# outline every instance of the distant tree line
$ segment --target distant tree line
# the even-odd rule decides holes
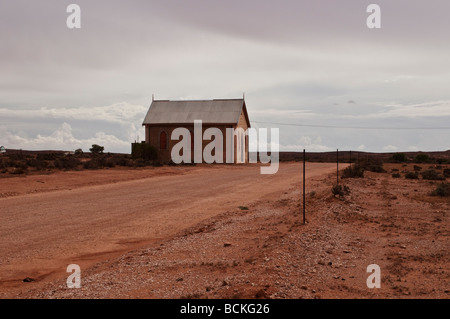
[[[31,151],[21,152],[3,153],[0,157],[0,177],[3,174],[10,174],[19,175],[33,172],[51,172],[57,170],[72,170],[95,169],[112,168],[118,166],[135,168],[149,166],[161,166],[162,164],[158,162],[156,149],[147,144],[143,144],[133,148],[133,154],[117,154],[104,152],[104,146],[93,144],[91,148],[89,149],[90,153],[85,153],[80,147],[73,152],[51,151],[47,152]]]

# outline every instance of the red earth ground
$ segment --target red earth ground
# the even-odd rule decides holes
[[[304,298],[433,298],[446,299],[450,298],[449,253],[449,224],[450,200],[429,195],[438,182],[392,178],[391,170],[395,168],[404,171],[413,169],[399,164],[384,165],[387,173],[365,172],[365,178],[339,180],[349,188],[350,193],[342,198],[335,197],[330,190],[336,181],[335,164],[307,163],[306,225],[302,218],[301,163],[281,163],[277,175],[260,175],[258,165],[235,165],[96,170],[0,179],[0,298]],[[66,284],[68,264],[78,264],[81,268],[81,289],[69,289]],[[367,288],[367,267],[375,263],[381,268],[381,288]]]

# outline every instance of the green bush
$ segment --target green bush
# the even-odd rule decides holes
[[[392,160],[396,162],[401,162],[399,163],[406,162],[408,160],[406,154],[404,153],[396,153],[392,155]]]
[[[93,144],[91,148],[89,149],[91,153],[95,155],[99,154],[103,154],[104,150],[104,147],[96,144]]]
[[[425,163],[430,162],[430,158],[428,154],[420,153],[422,154],[417,154],[415,158],[415,161],[419,163]]]
[[[446,197],[450,197],[450,183],[446,182],[439,184],[434,191],[431,192],[431,195],[434,196]]]

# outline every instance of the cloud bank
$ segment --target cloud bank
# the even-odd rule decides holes
[[[368,3],[348,0],[220,1],[198,0],[180,1],[102,0],[96,1],[78,0],[82,14],[82,29],[71,30],[66,27],[66,8],[70,1],[51,0],[35,1],[3,1],[0,5],[0,29],[9,31],[0,33],[0,125],[1,129],[0,143],[8,148],[72,149],[75,144],[87,148],[93,140],[100,139],[114,152],[130,152],[129,143],[144,136],[141,124],[154,93],[157,99],[190,99],[239,98],[245,92],[250,119],[254,126],[280,127],[280,150],[297,150],[359,149],[363,144],[365,151],[382,151],[393,149],[450,150],[448,138],[450,113],[448,86],[450,82],[450,44],[448,40],[450,1],[436,0],[431,3],[413,0],[377,0],[382,10],[382,29],[368,30],[366,23]]]

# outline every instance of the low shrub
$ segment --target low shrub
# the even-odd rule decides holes
[[[128,156],[124,155],[117,155],[112,158],[113,162],[114,160],[115,165],[122,166],[129,166],[130,158]]]
[[[422,167],[415,165],[413,167],[414,171],[418,171],[422,170]]]
[[[334,187],[333,185],[332,192],[334,196],[337,196],[342,197],[349,194],[350,192],[350,190],[348,186],[344,185],[335,185]]]
[[[168,162],[168,166],[174,166],[179,165],[177,164],[171,160]]]
[[[384,169],[382,164],[372,164],[363,168],[366,170],[377,173],[383,173],[387,171]]]
[[[144,143],[132,143],[132,158],[135,159],[143,159],[148,161],[152,161],[157,160],[158,156],[157,149],[149,144],[142,142]]]
[[[419,175],[417,171],[415,172],[406,172],[405,177],[407,179],[418,179],[419,177]]]
[[[25,156],[20,152],[18,153],[14,153],[8,154],[9,159],[12,161],[19,161],[25,159]]]
[[[445,178],[445,177],[439,174],[433,169],[429,169],[421,173],[423,179],[428,180],[444,180]]]
[[[107,159],[105,164],[106,164],[105,166],[109,168],[114,168],[116,165],[116,163],[114,159],[112,158],[108,158],[110,159]]]
[[[48,166],[48,161],[42,160],[38,160],[37,158],[35,159],[27,160],[27,165],[31,167],[33,167],[37,170],[42,170],[47,168]]]
[[[406,154],[404,153],[396,153],[392,155],[392,160],[395,162],[401,162],[399,163],[406,162],[408,160]]]
[[[392,176],[394,178],[399,178],[402,176],[398,173],[393,173]]]
[[[8,161],[6,160],[0,159],[0,169],[6,169],[8,166]]]
[[[364,177],[364,170],[360,165],[356,164],[357,165],[351,165],[347,167],[343,170],[342,177],[343,178],[360,178]]]
[[[378,173],[386,172],[383,167],[383,161],[379,158],[374,157],[376,158],[371,157],[373,158],[368,158],[360,161],[356,164],[358,165],[365,170]]]
[[[83,168],[88,169],[98,169],[100,168],[99,161],[96,159],[92,159],[83,163]]]
[[[69,170],[76,169],[81,163],[81,161],[77,158],[71,155],[67,155],[69,156],[62,157],[54,161],[55,168]]]
[[[153,161],[152,164],[153,167],[159,167],[164,166],[162,165],[164,164],[159,161]]]
[[[27,173],[27,169],[26,168],[18,167],[19,168],[14,168],[11,172],[10,170],[10,174],[19,175],[25,174]]]
[[[147,164],[145,160],[140,158],[141,159],[137,159],[133,161],[133,167],[145,167]]]
[[[436,189],[431,192],[431,195],[434,196],[446,197],[450,197],[450,183],[446,182],[439,184],[436,188]]]
[[[36,157],[36,160],[41,161],[52,161],[57,159],[61,157],[62,157],[61,154],[55,152],[51,152],[49,153],[38,153]]]
[[[443,176],[447,178],[450,177],[450,168],[445,168],[443,171]]]
[[[427,154],[426,154],[420,153],[422,154],[417,154],[415,158],[415,161],[418,163],[426,163],[431,161],[429,160],[431,160],[429,155]]]

